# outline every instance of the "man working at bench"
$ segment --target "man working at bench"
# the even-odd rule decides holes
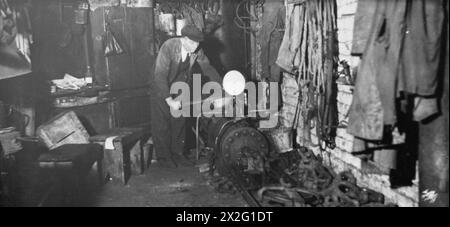
[[[222,79],[214,67],[212,67],[208,59],[201,48],[199,48],[200,44],[204,39],[203,33],[196,27],[192,25],[187,25],[182,30],[182,37],[173,38],[166,41],[160,49],[156,62],[155,72],[151,82],[152,93],[151,97],[152,119],[152,134],[156,151],[157,161],[158,166],[164,168],[176,168],[177,164],[186,165],[191,164],[185,155],[185,136],[186,138],[185,120],[183,117],[175,118],[171,115],[170,110],[178,110],[182,108],[182,103],[174,99],[175,97],[170,94],[171,85],[177,82],[185,82],[191,85],[192,79],[192,68],[196,62],[200,67],[202,72],[202,76],[208,76],[209,80],[221,83]]]

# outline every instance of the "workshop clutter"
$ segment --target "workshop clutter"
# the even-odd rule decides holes
[[[317,156],[310,150],[306,148],[301,148],[292,152],[281,155],[270,162],[271,170],[269,175],[271,180],[280,182],[277,184],[263,187],[258,192],[258,198],[262,204],[275,206],[316,207],[346,207],[395,206],[392,204],[385,204],[385,199],[383,194],[374,191],[367,188],[358,187],[356,179],[351,172],[343,172],[338,174],[329,167],[323,164],[322,157]]]
[[[224,119],[209,119],[201,122],[200,135],[206,146],[213,149],[202,149],[204,156],[208,162],[198,165],[199,170],[207,179],[209,185],[219,192],[224,193],[241,193],[250,205],[255,206],[318,207],[346,207],[379,206],[393,206],[390,204],[386,204],[384,195],[369,189],[359,187],[355,176],[350,172],[345,171],[338,174],[331,167],[324,164],[322,157],[315,155],[310,148],[292,146],[288,151],[279,152],[280,142],[285,138],[277,138],[278,134],[264,133],[255,128],[252,122],[248,120],[235,121]]]
[[[219,27],[223,22],[221,12],[220,14],[221,4],[219,0],[210,0],[208,1],[192,1],[188,2],[174,1],[159,1],[155,7],[156,13],[155,12],[156,20],[156,28],[170,36],[181,36],[181,29],[186,25],[190,24],[195,26],[206,33],[210,33]]]
[[[11,128],[0,128],[0,147],[1,155],[2,155],[6,156],[14,154],[18,152],[23,149],[22,145],[19,140],[20,136],[21,136],[19,131],[18,131],[13,127],[9,127]]]
[[[36,134],[40,138],[47,148],[51,150],[59,147],[66,144],[89,144],[89,134],[76,115],[74,111],[70,111],[59,114],[46,123],[42,125],[37,129]]]
[[[276,155],[270,158],[269,165],[265,168],[266,176],[263,185],[253,193],[258,206],[269,207],[394,207],[396,204],[386,203],[384,195],[370,189],[359,187],[356,179],[351,172],[343,172],[338,174],[329,167],[325,166],[321,157],[317,156],[310,150],[306,148],[301,148],[290,152]],[[238,192],[243,192],[241,188],[245,188],[228,175],[221,175],[216,171],[205,175],[208,180],[208,184],[220,193],[229,193],[234,194]]]
[[[88,81],[84,78],[77,78],[68,74],[65,74],[63,79],[58,79],[52,80],[52,90],[51,93],[55,93],[56,89],[67,90],[79,90],[89,85],[93,81]],[[53,86],[55,86],[57,87],[53,87]]]
[[[103,38],[104,46],[105,56],[110,57],[108,56],[113,56],[122,54],[125,52],[123,47],[122,47],[112,31],[111,32],[111,28],[109,24],[106,24],[106,31]]]
[[[68,144],[98,144],[102,146],[104,151],[103,168],[104,171],[103,176],[106,178],[120,181],[125,184],[133,174],[138,175],[144,173],[148,166],[151,158],[152,146],[149,133],[146,126],[131,128],[116,128],[99,135],[89,135],[86,129],[81,122],[74,111],[66,111],[54,117],[46,123],[42,124],[37,130],[36,134],[41,142],[51,151]],[[146,142],[150,144],[145,145]]]

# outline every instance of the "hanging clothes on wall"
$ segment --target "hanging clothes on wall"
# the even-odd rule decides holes
[[[286,73],[282,73],[282,77],[281,92],[283,98],[283,102],[281,110],[281,126],[285,128],[295,129],[298,125],[295,125],[295,120],[298,102],[299,102],[299,87],[297,83],[297,78],[291,74]]]
[[[334,140],[336,128],[338,124],[336,94],[337,96],[337,86],[335,82],[338,74],[337,68],[339,60],[338,55],[336,30],[337,26],[336,8],[336,1],[332,0],[319,0],[315,1],[288,1],[285,34],[278,54],[278,58],[276,62],[285,72],[294,75],[297,79],[297,83],[299,87],[299,99],[297,105],[297,110],[295,111],[294,124],[297,128],[298,139],[297,140],[300,146],[312,146],[310,137],[311,129],[316,129],[315,134],[319,139],[319,144],[315,144],[325,150],[325,145],[331,148],[335,147]]]
[[[268,1],[264,3],[262,22],[262,26],[259,38],[259,42],[261,45],[261,55],[262,73],[262,77],[272,82],[279,82],[281,73],[280,67],[276,63],[276,62],[283,37],[284,36],[285,22],[286,8],[283,0],[275,0],[271,1]]]
[[[367,0],[358,0],[357,7],[357,12],[354,17],[354,23],[352,43],[351,53],[355,56],[362,56],[367,46],[370,35],[371,30],[376,11],[375,9],[379,1]]]
[[[396,101],[403,93],[414,94],[418,96],[432,96],[436,93],[437,79],[437,72],[440,61],[440,54],[444,15],[443,1],[439,0],[381,0],[377,1],[360,1],[364,5],[357,8],[362,9],[369,7],[375,10],[373,14],[365,15],[366,10],[358,10],[356,18],[370,16],[371,26],[355,25],[359,28],[366,27],[367,29],[355,30],[355,37],[368,37],[363,34],[369,34],[355,87],[353,103],[350,109],[348,132],[366,140],[383,140],[384,125],[397,125],[397,110]],[[363,38],[355,40],[353,54],[361,51],[360,43],[366,42]],[[370,20],[356,20],[356,24],[361,22]]]
[[[279,50],[278,57],[276,62],[283,70],[292,74],[296,74],[300,63],[300,56],[299,49],[301,42],[303,27],[305,19],[305,11],[306,7],[302,4],[288,4],[286,8],[286,18],[285,31],[282,43]]]

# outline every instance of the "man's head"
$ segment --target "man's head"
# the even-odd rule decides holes
[[[201,42],[205,39],[203,34],[196,26],[192,25],[187,25],[181,30],[182,38],[182,44],[185,49],[189,52],[194,52],[198,47],[200,42]]]

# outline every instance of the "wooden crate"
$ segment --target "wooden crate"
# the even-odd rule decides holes
[[[57,148],[65,144],[89,144],[89,135],[87,131],[78,118],[74,111],[67,111],[69,112],[64,112],[54,117],[49,121],[38,128],[36,132],[37,135],[44,143],[50,150]]]

